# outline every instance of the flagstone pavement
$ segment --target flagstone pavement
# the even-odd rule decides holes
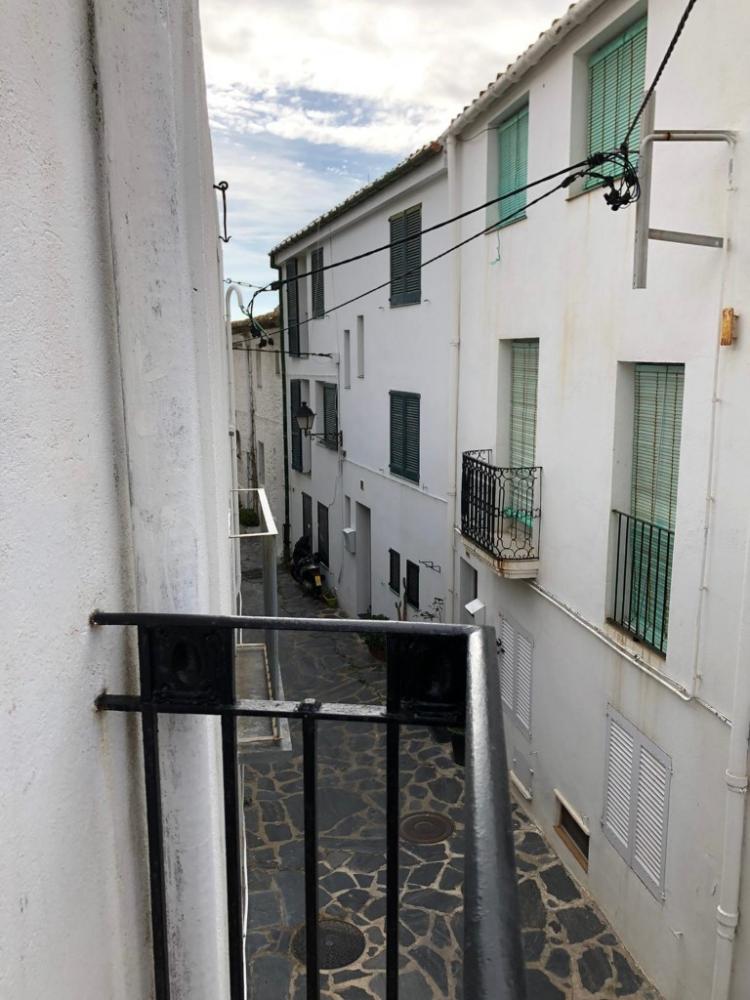
[[[321,989],[324,1000],[384,1000],[385,769],[383,727],[360,723],[320,723],[317,749],[320,913],[334,930],[342,922],[352,927],[363,953],[347,966],[321,972]],[[448,734],[411,726],[403,731],[401,749],[401,817],[423,812],[438,813],[450,819],[451,835],[436,844],[415,844],[401,838],[400,993],[408,1000],[462,1000],[461,977],[463,852],[463,769],[454,763]],[[305,971],[291,943],[304,923],[301,736],[292,726],[292,750],[243,750],[249,901],[247,952],[249,994],[252,1000],[305,1000]],[[513,802],[513,819],[529,1000],[616,1000],[660,1000],[593,902],[572,880],[549,844],[520,805]],[[381,704],[385,685],[384,665],[372,657],[361,639],[351,635],[280,633],[280,650],[286,698]],[[303,594],[289,575],[279,569],[280,614],[310,617],[336,614]],[[252,552],[244,557],[243,603],[246,614],[262,612],[259,576]],[[325,929],[320,936],[324,953],[331,942]]]

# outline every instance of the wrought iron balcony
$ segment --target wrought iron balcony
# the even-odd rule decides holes
[[[241,803],[243,798],[237,764],[237,723],[242,718],[284,718],[302,722],[302,791],[304,851],[306,1000],[320,1000],[320,947],[318,887],[318,835],[316,746],[320,727],[332,722],[375,724],[385,729],[385,1000],[397,1000],[399,989],[399,882],[400,736],[402,726],[451,725],[465,728],[463,966],[463,995],[474,1000],[525,1000],[526,995],[515,872],[512,826],[494,629],[436,623],[165,614],[130,614],[93,612],[92,625],[137,626],[140,661],[140,692],[135,695],[102,694],[97,700],[98,709],[134,713],[141,717],[146,796],[155,992],[156,1000],[169,1000],[171,988],[169,940],[170,920],[165,892],[165,830],[162,822],[159,753],[159,729],[162,714],[212,715],[221,721],[231,1000],[245,1000],[245,958],[243,930]],[[386,635],[387,649],[386,704],[328,704],[310,697],[300,702],[238,699],[236,691],[235,637],[242,629]]]
[[[488,450],[464,452],[462,467],[461,524],[462,535],[494,558],[498,570],[503,576],[519,578],[532,578],[538,575],[539,544],[541,505],[541,467],[500,468],[492,464],[492,452]]]
[[[610,621],[630,633],[637,639],[662,654],[666,654],[668,626],[672,560],[674,548],[674,531],[615,510],[615,543],[613,605]]]

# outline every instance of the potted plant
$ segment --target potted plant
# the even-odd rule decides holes
[[[323,595],[323,599],[326,604],[329,608],[334,609],[338,607],[337,597],[335,591],[329,589],[324,591]]]
[[[386,658],[386,636],[382,633],[365,633],[363,637],[364,641],[373,657],[383,662]],[[372,620],[385,621],[389,620],[387,616],[382,614],[373,614],[369,612],[358,616],[363,620]]]

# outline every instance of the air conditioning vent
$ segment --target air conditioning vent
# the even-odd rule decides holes
[[[352,527],[347,527],[342,530],[344,541],[344,546],[347,552],[354,554],[356,553],[356,529]]]

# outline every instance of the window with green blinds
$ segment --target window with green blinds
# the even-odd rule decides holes
[[[292,453],[291,460],[292,469],[298,471],[303,471],[302,445],[302,431],[297,423],[296,416],[301,404],[301,386],[299,380],[290,380],[290,420]]]
[[[313,318],[320,318],[324,316],[325,312],[324,289],[323,254],[323,248],[317,248],[311,252],[311,284],[312,314]]]
[[[322,440],[325,445],[330,448],[337,448],[339,439],[338,426],[338,400],[337,385],[326,383],[323,387],[324,415],[324,435]]]
[[[329,541],[329,514],[328,507],[324,504],[319,502],[317,506],[318,532],[318,555],[320,562],[326,566],[330,566]]]
[[[539,346],[539,340],[516,340],[511,343],[511,385],[510,466],[514,468],[525,467],[533,467],[535,463],[535,451]]]
[[[619,148],[643,98],[645,84],[647,21],[645,16],[592,55],[589,60],[588,127],[588,153],[607,152]],[[640,123],[629,139],[631,158],[635,158],[640,144]],[[616,175],[621,169],[615,164],[606,164],[598,170],[602,173]],[[595,186],[599,181],[589,177],[586,186]]]
[[[665,652],[671,582],[674,532],[679,471],[684,382],[684,365],[636,364],[634,371],[634,418],[631,493],[631,512],[635,520],[631,531],[630,556],[632,561],[630,602],[634,630],[648,642]]]
[[[420,471],[420,398],[418,394],[391,391],[390,396],[390,472],[418,483]]]
[[[294,356],[299,356],[300,352],[299,303],[297,277],[298,271],[297,258],[292,258],[286,263],[287,295],[287,320],[289,353]]]
[[[391,274],[390,305],[395,306],[421,302],[421,204],[390,217],[390,264]]]
[[[528,152],[528,129],[529,111],[526,105],[501,123],[498,127],[499,196],[502,197],[527,184]],[[499,202],[499,221],[501,225],[525,217],[526,192],[522,191]]]

